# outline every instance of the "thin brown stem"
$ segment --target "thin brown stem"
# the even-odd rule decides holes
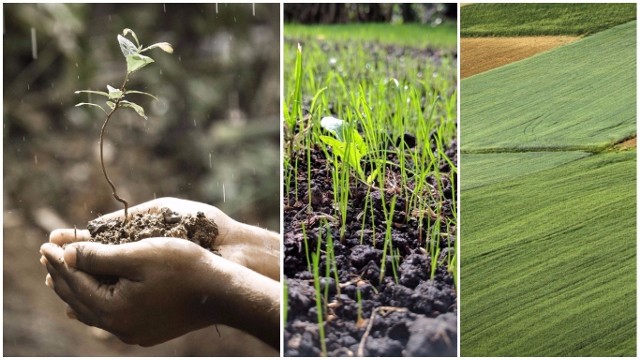
[[[112,190],[112,195],[117,201],[121,202],[124,206],[124,220],[123,225],[127,223],[128,217],[128,202],[122,198],[117,194],[116,188],[114,184],[108,175],[106,169],[104,162],[103,150],[104,138],[104,134],[108,123],[112,116],[118,108],[118,105],[121,99],[119,98],[115,100],[113,109],[108,113],[106,118],[102,126],[100,134],[100,158],[102,171],[105,178]],[[120,89],[124,95],[125,87],[128,80],[128,73]]]

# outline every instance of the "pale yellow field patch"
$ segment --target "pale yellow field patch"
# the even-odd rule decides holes
[[[465,78],[500,66],[523,59],[544,51],[575,41],[581,37],[570,36],[533,36],[529,37],[503,37],[481,38],[460,38],[460,64],[461,78]]]

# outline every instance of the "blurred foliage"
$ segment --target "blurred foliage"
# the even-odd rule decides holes
[[[373,3],[369,4],[357,3],[346,4],[342,3],[316,3],[312,4],[284,4],[284,21],[306,24],[328,24],[377,22],[396,23],[416,23],[438,25],[446,18],[455,20],[457,16],[457,4],[431,4],[419,3],[410,4]]]
[[[175,55],[158,57],[156,66],[134,73],[130,82],[131,87],[156,94],[161,99],[156,103],[143,96],[136,100],[147,109],[149,120],[145,122],[133,112],[122,112],[115,117],[106,134],[107,168],[123,196],[133,204],[164,196],[175,196],[214,204],[236,219],[279,230],[279,4],[4,4],[4,114],[3,131],[5,208],[20,209],[28,219],[35,207],[52,207],[68,224],[82,226],[97,214],[118,210],[120,205],[112,199],[106,182],[101,178],[97,150],[99,131],[104,115],[98,110],[73,107],[76,102],[92,100],[85,95],[73,95],[77,89],[104,90],[104,84],[118,85],[122,80],[122,55],[115,36],[127,27],[132,28],[147,45],[160,41],[168,41],[175,46]]]

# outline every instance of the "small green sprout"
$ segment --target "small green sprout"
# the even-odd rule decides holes
[[[134,72],[155,61],[151,58],[141,54],[152,49],[158,48],[168,53],[173,53],[173,48],[168,42],[162,42],[154,44],[145,48],[140,44],[134,31],[130,29],[126,28],[121,35],[116,36],[122,52],[126,60],[127,68],[123,83],[120,87],[116,88],[110,85],[106,86],[108,92],[89,90],[80,90],[75,92],[76,94],[85,93],[94,94],[106,97],[107,101],[105,103],[110,110],[108,111],[102,106],[98,104],[89,102],[82,102],[75,105],[78,106],[88,106],[100,108],[106,115],[100,134],[100,158],[103,175],[111,188],[113,197],[124,205],[125,218],[123,223],[126,223],[128,216],[128,202],[116,194],[116,189],[114,184],[108,175],[104,163],[103,151],[104,135],[107,124],[115,112],[121,108],[129,108],[133,110],[140,116],[146,120],[147,118],[143,107],[135,103],[125,99],[126,95],[133,94],[139,94],[148,96],[158,100],[156,96],[145,92],[134,90],[127,90],[126,87],[130,75]],[[130,34],[136,44],[125,37]]]
[[[324,117],[321,121],[321,126],[330,132],[334,134],[335,138],[329,136],[323,135],[319,137],[322,142],[332,147],[334,153],[350,165],[350,167],[356,169],[358,175],[361,179],[365,179],[365,175],[360,163],[361,159],[369,152],[368,146],[356,129],[352,126],[350,126],[344,121],[330,116]]]

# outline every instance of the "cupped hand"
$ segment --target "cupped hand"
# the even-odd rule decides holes
[[[45,243],[40,251],[44,258],[43,263],[48,269],[47,283],[68,306],[67,313],[85,324],[102,328],[112,333],[128,344],[151,346],[212,324],[221,323],[244,330],[257,336],[276,348],[278,343],[277,330],[279,326],[279,283],[233,262],[226,260],[186,240],[171,238],[151,238],[132,243],[117,245],[107,245],[90,242],[76,242],[63,248],[54,243]],[[101,275],[116,276],[118,281],[108,283],[98,280]],[[68,232],[60,232],[60,238],[77,240],[77,234],[71,235],[72,230]]]
[[[48,283],[69,306],[68,314],[89,325],[102,328],[114,334],[127,343],[148,346],[163,342],[188,332],[216,323],[226,323],[225,312],[211,314],[207,302],[216,302],[222,311],[229,300],[225,289],[229,282],[225,259],[212,262],[211,258],[216,256],[207,252],[197,245],[185,240],[169,238],[154,238],[117,246],[82,242],[63,248],[51,243],[42,245],[41,252],[46,259],[46,266],[50,276]],[[90,274],[117,276],[117,282],[110,284],[103,283]],[[203,287],[205,282],[216,283],[217,287]]]
[[[219,233],[214,243],[221,256],[228,260],[249,268],[259,273],[275,280],[279,280],[280,272],[279,262],[280,244],[280,237],[277,233],[236,221],[217,208],[204,203],[181,199],[165,197],[153,200],[134,206],[129,209],[130,216],[136,213],[155,213],[160,214],[165,207],[182,215],[190,215],[195,216],[198,212],[202,212],[216,223]],[[90,240],[90,233],[85,230],[77,230],[63,229],[54,231],[50,234],[50,242],[62,246],[67,243]],[[120,210],[100,217],[103,219],[124,218],[124,211]]]

